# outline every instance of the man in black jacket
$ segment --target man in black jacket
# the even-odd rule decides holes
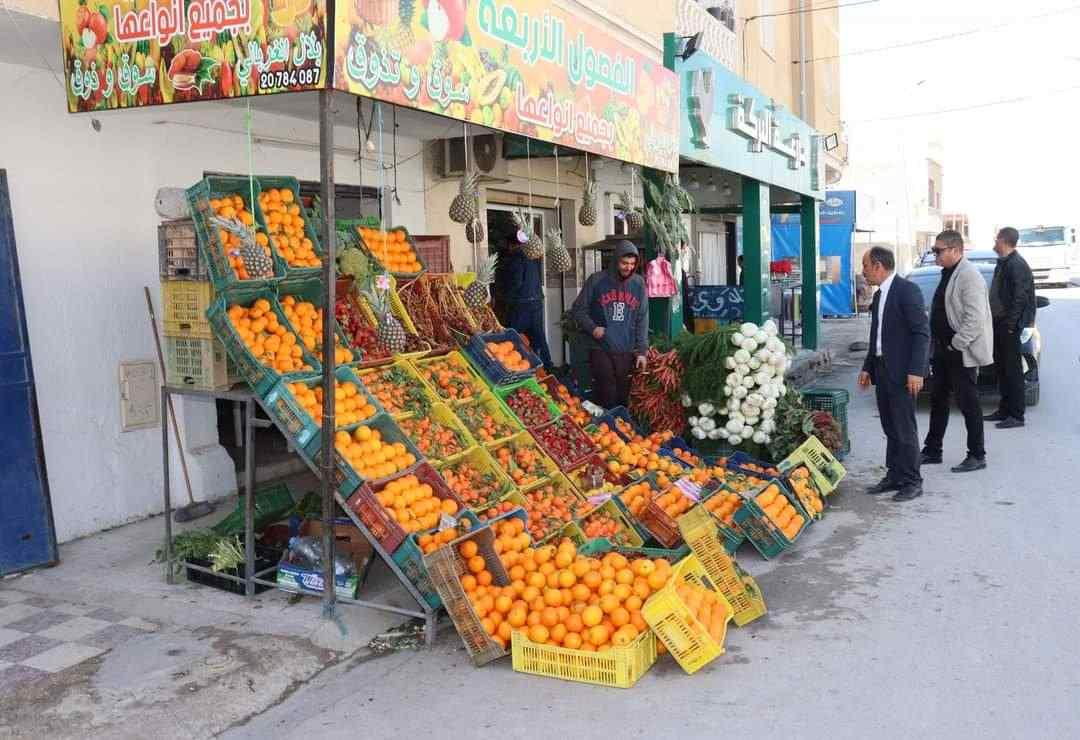
[[[1021,351],[1021,335],[1025,329],[1034,325],[1036,305],[1033,275],[1027,263],[1016,249],[1019,234],[1015,228],[1007,227],[999,231],[995,241],[994,250],[999,257],[993,276],[989,297],[994,326],[994,363],[999,385],[1000,397],[998,411],[983,418],[997,422],[996,428],[1007,429],[1025,426],[1025,398]]]
[[[871,327],[868,353],[858,380],[860,387],[875,386],[880,420],[887,440],[886,477],[866,492],[874,495],[896,490],[893,501],[907,501],[922,495],[922,479],[919,469],[920,451],[915,404],[927,371],[930,334],[929,324],[921,292],[915,284],[895,274],[895,259],[890,250],[874,246],[863,257],[863,274],[869,284],[879,286],[871,304]]]

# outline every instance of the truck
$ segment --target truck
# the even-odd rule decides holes
[[[1044,226],[1040,226],[1018,229],[1019,237],[1017,248],[1031,268],[1036,286],[1043,287],[1054,285],[1067,286],[1072,278],[1080,273],[1080,247],[1076,242],[1076,226]]]

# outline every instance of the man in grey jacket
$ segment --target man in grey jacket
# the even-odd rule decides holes
[[[942,463],[942,448],[950,411],[950,398],[954,393],[965,420],[967,433],[967,457],[958,465],[951,468],[952,472],[972,472],[986,467],[983,418],[979,402],[976,379],[979,367],[993,363],[993,325],[986,284],[978,269],[963,257],[963,237],[957,231],[945,230],[937,236],[933,250],[938,265],[942,268],[941,277],[931,305],[930,318],[932,339],[931,352],[932,374],[930,380],[931,404],[931,418],[921,457],[922,465]]]

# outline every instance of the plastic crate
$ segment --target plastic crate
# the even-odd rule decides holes
[[[464,347],[464,353],[477,370],[494,385],[505,385],[515,383],[533,376],[537,368],[542,366],[542,362],[536,354],[526,346],[520,334],[513,329],[506,329],[500,332],[484,333],[474,335]],[[507,369],[488,352],[487,343],[498,343],[511,341],[516,351],[529,363],[529,369],[524,371],[512,371]]]
[[[518,449],[523,447],[532,449],[536,452],[541,470],[539,479],[523,484],[514,479],[513,472],[503,469],[504,473],[520,491],[527,492],[541,485],[560,472],[557,466],[536,443],[528,432],[521,432],[502,444],[488,446],[489,452],[496,463],[502,469],[498,456],[499,449],[509,446],[512,454]]]
[[[265,407],[268,413],[278,424],[279,428],[290,437],[295,448],[304,449],[317,437],[321,435],[321,427],[298,402],[295,396],[287,387],[289,383],[302,383],[310,388],[322,385],[322,375],[313,375],[296,381],[284,380],[276,384],[264,397]],[[335,369],[335,376],[338,383],[352,383],[357,387],[358,391],[376,410],[372,417],[385,412],[380,403],[371,395],[352,369],[346,366],[340,366]],[[335,431],[355,429],[360,423],[338,424]]]
[[[414,248],[422,263],[432,272],[441,273],[454,272],[450,258],[450,237],[445,235],[434,236],[426,235],[411,235]]]
[[[161,285],[161,311],[163,328],[166,335],[209,339],[214,336],[206,315],[215,295],[212,284],[207,281],[181,280],[162,280]]]
[[[685,558],[690,552],[690,548],[684,545],[676,549],[672,549],[648,547],[633,547],[616,545],[606,538],[594,538],[578,549],[578,554],[590,557],[600,557],[609,552],[615,552],[621,554],[631,560],[646,558],[653,560],[661,558],[673,564]]]
[[[497,493],[468,507],[474,511],[487,509],[493,504],[501,500],[514,489],[512,482],[483,447],[478,446],[453,461],[434,461],[435,467],[445,476],[448,469],[464,464],[468,464],[487,477],[497,486]]]
[[[484,393],[479,400],[456,407],[456,414],[464,426],[478,443],[485,445],[494,445],[504,442],[524,429],[520,423],[492,393]],[[469,412],[478,412],[478,410],[484,411],[499,423],[513,430],[508,434],[502,434],[493,439],[489,438],[482,438],[479,432],[481,428],[480,424],[470,420]]]
[[[776,478],[763,484],[752,493],[743,495],[744,503],[734,515],[734,520],[748,539],[765,559],[771,559],[793,546],[793,540],[789,539],[764,512],[755,500],[755,496],[770,485],[776,485],[805,521],[800,533],[813,522],[796,497],[788,491],[785,485]]]
[[[507,400],[515,391],[524,388],[539,396],[547,405],[551,418],[535,426],[540,426],[560,417],[562,413],[558,406],[554,403],[540,385],[532,377],[528,379],[504,386],[498,386],[493,389],[495,394],[507,409],[521,423],[524,428],[530,428],[514,411]]]
[[[633,419],[626,408],[621,406],[610,409],[594,420],[595,425],[607,424],[610,429],[618,434],[623,440],[627,442],[631,441],[632,436],[625,433],[616,422],[617,419],[629,425],[637,436],[643,436],[640,427]]]
[[[183,336],[178,337],[165,335],[163,348],[165,357],[166,373],[165,381],[167,386],[206,390],[220,390],[227,389],[242,379],[226,353],[224,345],[217,338],[195,338]]]
[[[668,457],[672,458],[689,467],[693,467],[696,464],[683,459],[674,454],[676,450],[688,453],[698,458],[698,464],[703,462],[700,455],[681,437],[673,437],[661,445],[660,453]]]
[[[586,511],[587,503],[585,497],[581,494],[577,490],[564,475],[559,474],[544,482],[544,485],[552,485],[558,497],[567,499],[571,502],[573,509],[571,513],[572,520],[577,515]],[[534,538],[537,545],[558,539],[557,535],[570,524],[575,524],[571,521],[548,530],[546,534],[538,539]],[[515,491],[511,496],[511,500],[515,500],[522,506],[523,510],[527,510],[525,495]],[[584,534],[578,529],[580,536],[580,543],[584,542]],[[544,486],[538,486],[527,493],[532,493]],[[574,537],[575,542],[578,543],[578,538]]]
[[[299,205],[304,223],[304,234],[312,243],[315,254],[321,261],[325,261],[325,252],[322,247],[320,237],[315,227],[318,222],[312,218],[311,214],[304,205],[300,192],[299,182],[295,177],[281,176],[271,176],[259,175],[257,180],[261,189],[257,191],[257,195],[270,189],[287,189],[292,191],[295,205]],[[322,271],[322,267],[291,267],[282,257],[282,262],[285,268],[285,277],[289,279],[319,277]]]
[[[402,226],[396,226],[386,229],[387,233],[398,231],[404,232],[406,240],[421,265],[420,271],[413,273],[390,272],[394,277],[411,280],[423,274],[427,268],[424,258],[406,229]],[[359,228],[372,228],[357,224],[354,228],[360,246],[377,264],[390,273],[389,267],[384,265],[378,254],[374,243],[370,244],[365,240]],[[380,231],[376,227],[375,231]]]
[[[567,472],[583,464],[596,454],[596,449],[587,435],[568,416],[564,415],[548,423],[530,430],[532,435],[538,444],[558,466],[560,470]],[[569,435],[577,437],[582,446],[582,453],[575,458],[563,458],[556,456],[552,448],[544,441],[543,436],[546,430],[565,429]]]
[[[703,504],[714,496],[721,495],[726,496],[731,491],[722,487],[713,491],[702,499],[701,505],[694,507],[680,518],[680,523],[682,518],[699,509],[711,518],[724,542],[724,549],[730,554],[734,554],[745,540],[745,535],[739,527],[732,522],[731,526],[725,523],[706,508]]]
[[[348,497],[362,484],[369,483],[378,488],[383,483],[405,473],[401,471],[383,478],[368,480],[362,478],[355,468],[335,449],[335,482],[342,495]],[[355,426],[365,426],[378,431],[383,442],[392,444],[397,443],[403,444],[408,452],[419,462],[426,462],[424,458],[388,415],[380,413],[373,418]],[[305,448],[305,454],[315,463],[316,467],[320,467],[322,458],[321,435],[315,435]]]
[[[322,283],[318,278],[310,278],[303,279],[288,279],[278,284],[276,290],[280,303],[285,297],[290,296],[299,302],[308,302],[321,310],[323,306],[323,292]],[[360,352],[352,348],[350,341],[341,328],[336,318],[333,318],[335,334],[338,342],[341,346],[349,349],[353,354],[352,364],[360,359]],[[316,336],[316,351],[307,350],[313,355],[317,352],[321,352],[321,345],[323,338],[323,330],[320,322]],[[286,326],[290,327],[299,336],[291,322],[286,322]]]
[[[187,567],[186,576],[188,581],[243,596],[246,592],[246,584],[241,581],[236,581],[224,576],[233,576],[241,579],[245,578],[245,565],[241,564],[235,568],[216,573],[208,573]],[[257,544],[254,548],[255,558],[254,573],[263,572],[277,565],[281,558],[283,551]],[[188,564],[209,568],[213,565],[212,561],[205,559],[192,559]],[[254,593],[259,594],[274,587],[255,582],[254,587]],[[244,538],[240,537],[240,548],[244,549]]]
[[[645,631],[626,647],[612,647],[602,652],[591,652],[532,642],[519,630],[514,630],[511,637],[512,667],[517,672],[617,688],[632,688],[656,661],[656,641],[652,631]]]
[[[444,354],[427,357],[412,362],[418,375],[426,384],[428,388],[434,395],[453,406],[463,403],[467,403],[483,396],[487,388],[487,384],[480,379],[470,365],[457,350]],[[432,367],[442,361],[446,361],[465,374],[471,387],[471,394],[466,397],[453,398],[432,379],[428,377]]]
[[[440,530],[436,529],[423,532],[409,534],[398,549],[393,553],[393,560],[403,573],[413,584],[427,603],[433,608],[440,608],[443,604],[442,600],[431,581],[427,568],[424,562],[424,556],[418,543],[419,537],[425,534],[431,534]],[[471,530],[480,526],[480,521],[473,513],[466,509],[459,513],[456,519],[459,524],[463,519],[469,522]],[[450,542],[442,547],[451,547]]]
[[[806,464],[810,469],[813,477],[821,492],[826,495],[831,494],[836,488],[846,475],[846,470],[833,454],[814,436],[810,437],[777,467],[781,470],[790,469],[801,463]]]
[[[743,626],[765,614],[767,610],[760,589],[752,577],[744,573],[727,551],[719,528],[714,519],[704,507],[698,506],[679,518],[679,526],[685,541],[698,559],[713,582],[733,608],[735,625]]]
[[[348,506],[361,520],[387,552],[394,553],[403,542],[408,533],[378,501],[376,495],[390,482],[410,475],[417,477],[419,481],[432,487],[435,497],[441,500],[449,499],[457,503],[460,512],[465,510],[464,504],[446,485],[439,474],[428,463],[420,463],[377,484],[367,484],[360,486],[346,502]]]
[[[738,451],[727,457],[726,467],[730,470],[758,478],[764,479],[775,475],[776,473],[763,472],[755,469],[749,466],[754,466],[779,472],[779,468],[775,464],[755,458],[744,452]]]
[[[668,583],[646,601],[642,609],[643,618],[687,674],[692,674],[724,653],[724,639],[726,635],[727,623],[733,616],[733,610],[695,555],[690,555],[674,566],[672,576]],[[708,625],[703,625],[677,594],[676,587],[680,581],[699,586],[718,593],[717,605],[726,611],[723,631],[718,641],[709,634]]]
[[[416,390],[409,395],[419,404],[421,397],[426,409],[434,400],[427,386],[420,378],[410,363],[404,360],[391,361],[386,359],[377,367],[358,369],[356,374],[369,388],[374,385],[374,379],[379,377],[391,371],[400,371],[400,375],[404,380],[389,379],[387,383],[405,385]],[[413,415],[414,411],[404,409],[392,411],[386,408],[386,403],[379,399],[383,406],[393,418],[400,419]]]
[[[285,379],[293,380],[303,378],[313,373],[320,373],[323,367],[316,358],[303,349],[302,359],[311,369],[282,375],[273,368],[261,363],[250,351],[239,336],[227,314],[229,305],[234,304],[249,306],[256,300],[262,298],[268,301],[279,322],[284,326],[290,325],[282,311],[273,290],[266,286],[255,287],[245,286],[219,295],[212,305],[207,315],[215,336],[222,341],[226,351],[235,363],[239,375],[247,381],[257,395],[263,396],[278,382]]]
[[[210,281],[210,276],[208,265],[199,247],[194,222],[190,219],[161,223],[158,227],[159,273],[162,280],[181,280]]]
[[[841,426],[844,448],[835,456],[841,460],[850,450],[851,446],[847,414],[847,410],[850,399],[850,393],[844,389],[812,388],[799,391],[804,405],[807,409],[825,411],[831,414]]]
[[[649,533],[652,539],[667,549],[674,548],[682,544],[682,537],[676,520],[672,519],[653,499],[648,502],[637,518],[641,524]]]
[[[431,580],[475,665],[479,667],[506,655],[507,651],[487,633],[460,583],[460,576],[466,572],[465,567],[457,553],[456,543],[461,543],[461,538],[449,546],[441,548],[423,558]],[[470,534],[468,538],[476,543],[496,586],[509,586],[509,578],[494,547],[495,534],[487,525]]]
[[[446,404],[435,401],[425,413],[422,418],[430,419],[434,422],[455,432],[461,444],[461,451],[448,455],[436,455],[434,450],[429,453],[424,450],[419,439],[412,437],[406,425],[416,420],[415,415],[399,418],[397,424],[426,458],[452,461],[459,458],[475,447],[477,443],[462,423]]]
[[[811,515],[814,520],[819,520],[823,518],[824,512],[828,507],[828,496],[824,494],[818,482],[814,476],[811,466],[805,463],[800,463],[792,467],[788,468],[782,473],[781,478],[785,484],[800,501],[807,512]],[[809,497],[805,498],[801,495],[792,482],[792,475],[800,469],[806,469],[808,476],[808,484],[821,500],[822,512],[816,512]]]
[[[579,520],[582,531],[588,537],[586,526],[588,518],[596,514],[606,514],[615,520],[619,526],[614,539],[606,538],[618,546],[640,547],[644,546],[644,540],[631,523],[627,515],[616,503],[614,499],[608,499]]]
[[[261,191],[260,184],[256,178],[213,176],[204,179],[187,189],[186,193],[197,236],[215,288],[219,291],[230,285],[263,284],[266,280],[239,281],[229,262],[224,248],[219,238],[218,231],[212,224],[211,219],[214,215],[209,200],[225,196],[240,195],[247,209],[253,216],[255,230],[266,234],[265,222],[258,204],[258,195]],[[273,282],[286,276],[286,266],[271,245],[271,257],[273,265],[273,277],[267,280]],[[255,196],[253,203],[252,192]]]

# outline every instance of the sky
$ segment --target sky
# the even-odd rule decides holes
[[[848,126],[851,157],[877,161],[897,156],[897,138],[942,142],[944,170],[944,212],[966,212],[972,220],[972,241],[990,243],[995,226],[1080,222],[1080,2],[1069,0],[882,0],[841,8],[841,69],[843,117]],[[1000,28],[935,43],[860,55],[854,52],[1007,24]],[[1027,96],[1028,101],[925,116],[915,115]],[[1067,93],[1048,94],[1072,87]]]

